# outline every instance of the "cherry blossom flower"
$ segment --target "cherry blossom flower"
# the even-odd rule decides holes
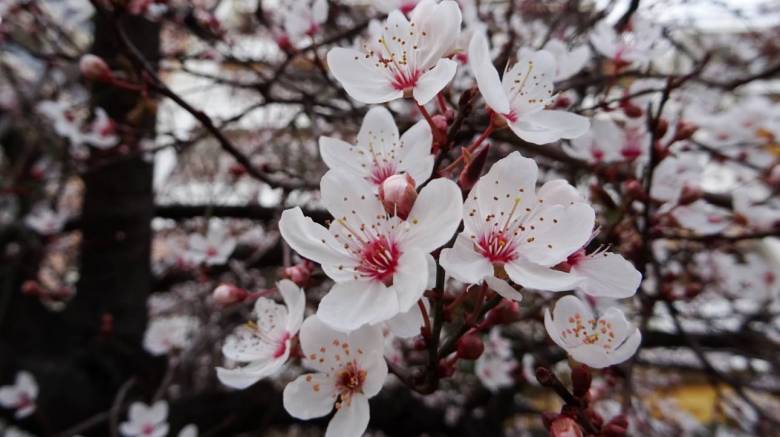
[[[563,42],[557,39],[551,39],[542,49],[549,52],[554,56],[556,66],[554,78],[555,81],[561,81],[569,78],[578,73],[590,59],[591,53],[589,47],[584,44],[576,47],[569,50]]]
[[[611,24],[606,21],[599,22],[590,35],[590,40],[596,50],[604,56],[611,59],[620,66],[635,65],[642,66],[666,49],[666,45],[662,43],[662,28],[647,20],[634,17],[631,24],[631,30],[620,33],[616,32]]]
[[[608,118],[593,118],[588,132],[581,136],[572,140],[570,145],[564,144],[563,148],[569,155],[595,163],[605,163],[621,161],[641,155],[644,149],[642,142],[644,135],[631,135],[632,131],[622,129],[612,120]]]
[[[641,332],[627,321],[622,311],[615,307],[608,308],[600,318],[596,318],[590,308],[577,297],[569,295],[561,298],[556,303],[552,313],[547,309],[545,313],[545,327],[552,340],[562,348],[575,360],[594,368],[603,368],[620,363],[628,359],[635,353],[641,342]]]
[[[231,387],[243,389],[265,377],[274,375],[280,371],[290,355],[291,341],[298,331],[303,321],[305,306],[305,292],[288,279],[277,282],[276,286],[284,300],[284,306],[276,303],[270,299],[261,297],[255,302],[254,313],[257,322],[250,322],[238,328],[227,340],[222,349],[223,355],[228,359],[243,364],[233,368],[217,367],[217,376],[222,383]]]
[[[362,178],[378,187],[390,176],[403,173],[409,175],[418,185],[429,178],[433,169],[434,157],[431,153],[431,146],[433,138],[430,126],[425,120],[421,120],[399,137],[399,132],[391,114],[386,108],[380,106],[370,109],[363,120],[355,146],[338,139],[329,137],[319,137],[320,152],[325,163],[332,169]]]
[[[76,118],[72,106],[62,101],[43,101],[37,107],[37,111],[49,119],[58,135],[68,139],[73,146],[79,146],[87,144],[99,149],[106,149],[115,146],[118,142],[118,138],[114,133],[114,124],[102,108],[96,108],[95,113],[95,119],[83,133],[81,126],[82,120]]]
[[[384,342],[381,329],[371,326],[366,326],[346,334],[335,331],[315,316],[310,316],[302,325],[300,335],[301,347],[305,358],[303,364],[317,372],[302,375],[287,385],[283,393],[283,404],[288,413],[294,417],[305,420],[325,416],[335,407],[336,411],[326,430],[326,437],[341,437],[360,436],[366,430],[370,416],[368,400],[380,391],[387,377],[388,369],[383,356]]]
[[[426,104],[450,82],[456,73],[457,62],[443,57],[448,53],[458,37],[461,25],[461,13],[456,1],[445,0],[437,4],[435,0],[423,0],[413,9],[409,21],[399,9],[390,13],[376,44],[365,44],[362,51],[349,48],[334,48],[328,52],[327,61],[332,73],[352,98],[367,104],[387,102],[411,94],[420,106]]]
[[[156,402],[150,406],[140,402],[135,402],[131,404],[129,408],[127,421],[121,423],[119,429],[122,434],[127,437],[162,437],[167,435],[169,430],[169,426],[167,422],[168,410],[168,406],[167,402],[161,400]]]
[[[151,320],[145,333],[144,342],[144,348],[153,355],[162,355],[170,353],[176,350],[181,350],[186,348],[190,343],[192,334],[200,324],[195,317],[180,315],[171,316],[155,318]]]
[[[500,328],[496,327],[491,330],[488,338],[485,344],[485,349],[483,353],[477,360],[475,364],[475,373],[483,385],[489,390],[495,392],[505,387],[509,387],[514,384],[514,379],[512,375],[518,364],[513,355],[510,341],[501,336]]]
[[[295,0],[289,10],[285,11],[283,26],[287,37],[290,41],[297,42],[303,41],[319,32],[320,26],[327,20],[329,8],[327,0],[321,0],[305,1]]]
[[[780,205],[763,204],[753,199],[749,188],[740,188],[734,191],[733,198],[733,204],[734,212],[746,222],[748,226],[758,230],[771,230],[777,228],[780,223]]]
[[[388,14],[395,10],[400,10],[403,14],[407,14],[413,10],[416,7],[420,0],[374,0],[374,7],[378,10],[384,13]]]
[[[544,109],[553,102],[553,82],[556,72],[555,58],[550,52],[521,49],[518,60],[511,68],[507,67],[502,80],[492,63],[488,41],[484,32],[475,32],[468,49],[469,64],[475,77],[480,91],[488,106],[508,123],[509,127],[517,136],[526,141],[537,144],[544,144],[556,141],[562,138],[575,138],[587,132],[590,123],[587,118],[565,111]]]
[[[720,233],[729,227],[731,223],[731,218],[727,212],[721,208],[714,206],[708,202],[700,199],[688,205],[682,205],[675,208],[670,212],[678,224],[701,235],[710,235]]]
[[[367,323],[372,324],[383,322],[410,310],[424,293],[429,277],[426,255],[449,240],[456,230],[461,219],[462,201],[460,191],[452,181],[441,178],[433,180],[422,189],[406,220],[388,215],[370,183],[359,183],[332,169],[321,180],[321,201],[334,218],[329,230],[305,217],[299,207],[284,211],[279,224],[280,232],[287,243],[302,256],[321,264],[324,272],[337,283],[320,302],[317,313],[321,320],[339,330],[348,331]]]
[[[115,133],[115,124],[108,116],[106,112],[101,108],[95,109],[95,118],[89,127],[88,131],[82,134],[81,141],[96,148],[105,150],[116,146],[119,140]]]
[[[33,209],[25,218],[25,224],[38,233],[42,235],[53,235],[58,233],[63,229],[66,219],[66,215],[60,212],[52,210],[51,208],[41,206]]]
[[[225,263],[236,247],[237,241],[234,237],[230,236],[224,226],[212,221],[209,227],[208,232],[206,236],[196,233],[190,236],[188,243],[188,250],[185,255],[185,259],[193,264],[220,265]]]
[[[440,263],[454,279],[467,283],[481,283],[485,277],[505,274],[516,283],[529,288],[556,291],[572,289],[582,278],[552,269],[589,242],[594,227],[595,213],[573,186],[562,180],[549,181],[536,191],[537,163],[515,151],[493,165],[489,172],[479,180],[469,194],[464,205],[464,230],[458,237],[453,248],[441,250]]]
[[[704,168],[700,161],[695,157],[688,154],[685,154],[678,157],[674,156],[665,159],[656,167],[650,194],[654,199],[666,202],[674,206],[679,200],[685,189],[698,189],[700,184]]]
[[[17,419],[22,419],[29,416],[35,412],[36,408],[36,399],[38,395],[38,386],[32,374],[26,371],[19,371],[16,376],[14,384],[0,387],[0,404],[3,408],[16,410],[14,414]]]

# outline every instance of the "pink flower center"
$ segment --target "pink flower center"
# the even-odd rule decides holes
[[[209,246],[206,251],[206,255],[209,257],[215,257],[218,253],[217,249],[211,246]]]
[[[274,350],[273,358],[277,358],[281,357],[285,353],[287,346],[286,344],[288,339],[291,337],[290,333],[286,332],[285,332],[280,340],[278,345],[275,351]]]
[[[514,110],[506,114],[502,114],[507,121],[511,123],[513,123],[517,122],[518,118],[518,116],[517,114]]]
[[[401,5],[399,9],[405,15],[411,12],[416,6],[416,2],[412,1],[408,2],[406,2]]]
[[[20,393],[17,398],[17,403],[16,408],[19,409],[24,409],[32,405],[32,400],[30,396],[26,393]]]
[[[367,374],[366,370],[360,368],[356,362],[352,361],[337,372],[336,379],[336,388],[339,394],[340,400],[336,404],[336,409],[340,409],[344,404],[349,405],[353,394],[362,393],[362,387],[366,379]]]
[[[142,426],[142,435],[151,435],[154,433],[156,426],[155,428],[154,424],[147,423]]]
[[[488,234],[482,235],[478,241],[477,246],[484,256],[490,260],[492,264],[502,265],[513,260],[517,257],[516,251],[516,247],[513,240],[507,237],[506,231],[499,231],[493,230]]]
[[[375,165],[372,170],[370,177],[371,182],[376,185],[380,185],[389,177],[396,174],[396,169],[394,163],[387,163],[383,165]]]
[[[594,148],[590,151],[592,156],[595,161],[602,161],[604,157],[605,153],[600,149]]]
[[[393,78],[392,86],[397,90],[405,90],[414,88],[421,74],[419,70],[415,69],[410,72],[398,69],[395,74]]]
[[[392,278],[397,269],[400,252],[396,244],[389,241],[385,236],[381,236],[376,239],[369,242],[364,245],[361,251],[361,260],[357,267],[357,271],[370,278],[388,285],[392,284]]]

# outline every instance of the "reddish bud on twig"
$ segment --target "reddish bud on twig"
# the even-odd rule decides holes
[[[23,294],[30,296],[38,296],[42,291],[40,286],[38,282],[33,280],[26,280],[22,285],[21,290]]]
[[[248,292],[245,290],[229,284],[221,284],[213,291],[212,296],[216,304],[225,306],[230,305],[244,301],[248,297]]]
[[[691,138],[698,128],[697,126],[683,121],[679,121],[676,130],[673,142],[685,140]]]
[[[698,200],[702,197],[702,191],[700,188],[696,187],[685,186],[682,191],[681,196],[679,200],[679,205],[688,205]]]
[[[657,138],[661,138],[667,133],[669,125],[668,121],[664,118],[660,118],[657,123],[656,128],[656,134]]]
[[[481,338],[477,335],[473,333],[469,333],[460,338],[457,343],[457,357],[468,360],[475,360],[481,356],[484,351],[484,344]]]
[[[448,120],[446,115],[438,114],[431,117],[434,125],[438,130],[442,131],[446,131],[448,127]]]
[[[88,80],[106,82],[111,81],[113,76],[111,70],[104,60],[96,55],[88,54],[82,56],[79,62],[80,73]]]
[[[588,393],[591,387],[592,377],[587,366],[581,365],[572,369],[572,389],[574,396],[581,398],[585,397]]]
[[[308,284],[314,269],[314,264],[306,259],[301,262],[289,267],[284,268],[282,274],[285,278],[289,279],[299,286],[302,287]]]
[[[402,219],[406,219],[412,208],[417,197],[417,193],[415,189],[415,181],[407,174],[397,174],[389,177],[380,185],[379,192],[379,196],[385,209],[388,214],[395,215]]]

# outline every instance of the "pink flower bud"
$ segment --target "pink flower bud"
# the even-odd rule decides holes
[[[221,284],[214,290],[212,295],[213,299],[216,304],[225,306],[241,302],[246,299],[248,294],[245,290],[229,284]]]
[[[438,114],[433,116],[432,115],[432,120],[435,127],[440,130],[442,131],[446,131],[448,126],[448,121],[446,115]]]
[[[478,335],[471,333],[472,334],[467,334],[460,338],[457,343],[457,357],[468,360],[475,360],[481,356],[484,351],[484,343]]]
[[[561,416],[553,422],[550,428],[550,437],[582,437],[583,433],[578,424],[571,418],[565,416]]]
[[[299,286],[303,287],[308,283],[314,268],[314,264],[307,260],[302,261],[302,262],[292,266],[284,268],[283,272],[283,276],[291,280]]]
[[[79,62],[80,73],[87,79],[93,81],[109,81],[112,77],[111,70],[103,59],[95,55],[87,54],[82,56]]]
[[[415,189],[415,181],[407,174],[397,174],[386,178],[379,188],[379,195],[385,209],[388,214],[395,215],[402,219],[406,219],[412,208],[417,197],[417,193]]]

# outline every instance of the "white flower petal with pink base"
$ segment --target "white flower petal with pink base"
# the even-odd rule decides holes
[[[641,283],[642,277],[640,272],[628,261],[619,254],[606,252],[587,256],[571,267],[571,272],[584,278],[577,286],[578,289],[592,296],[615,298],[627,298],[633,296]]]
[[[347,332],[354,330],[365,324],[373,324],[388,320],[400,312],[396,291],[374,281],[353,281],[349,282],[336,283],[325,297],[321,300],[317,312],[318,317],[336,330]]]
[[[325,437],[358,437],[362,436],[368,425],[370,418],[370,412],[368,399],[365,395],[358,393],[350,398],[346,404],[342,404],[340,408],[331,420],[326,430]]]
[[[378,74],[375,60],[366,58],[365,54],[355,49],[339,48],[332,48],[327,55],[327,62],[331,72],[341,84],[349,95],[356,100],[368,104],[377,104],[404,97],[404,90],[393,87],[392,82],[382,74]]]
[[[403,239],[425,252],[430,252],[444,244],[452,237],[460,224],[463,207],[463,202],[460,190],[455,183],[448,179],[438,178],[427,184],[420,192],[406,221],[408,228]]]
[[[459,281],[470,284],[477,284],[486,276],[493,274],[493,266],[486,258],[474,250],[474,244],[468,237],[461,233],[457,238],[453,247],[444,249],[441,252],[439,261],[442,267],[446,270],[447,274]]]

